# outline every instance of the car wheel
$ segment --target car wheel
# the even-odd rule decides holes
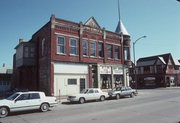
[[[134,93],[131,93],[130,96],[132,99],[134,97]]]
[[[100,101],[104,101],[105,100],[105,96],[101,96],[100,99]]]
[[[9,112],[7,108],[5,107],[1,107],[0,110],[0,118],[6,117],[7,116]]]
[[[120,99],[120,94],[116,94],[116,98],[117,100]]]
[[[43,112],[45,112],[49,110],[49,105],[47,103],[43,103],[40,107],[40,110]]]
[[[79,101],[80,105],[81,104],[85,103],[85,99],[84,98],[80,98]]]

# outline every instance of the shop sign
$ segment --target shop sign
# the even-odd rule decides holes
[[[171,75],[170,80],[174,80],[174,76],[173,78]]]
[[[145,78],[143,79],[145,80],[155,80],[155,77],[147,77]]]
[[[113,67],[113,74],[123,74],[123,69],[120,67]]]
[[[100,74],[111,74],[111,67],[109,66],[100,66]]]

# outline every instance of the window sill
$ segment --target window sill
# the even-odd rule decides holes
[[[89,58],[89,56],[87,55],[83,55],[83,57]]]
[[[69,54],[71,55],[69,56],[78,57],[78,55],[73,54]]]
[[[90,56],[90,58],[99,58],[95,56],[94,56]]]
[[[61,55],[65,56],[67,54],[63,53],[56,53],[57,55]]]

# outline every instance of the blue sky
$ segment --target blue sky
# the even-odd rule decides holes
[[[51,14],[55,14],[56,17],[76,22],[82,21],[84,24],[92,15],[96,19],[99,25],[111,31],[115,31],[118,21],[118,15],[117,0],[0,0],[0,17],[1,15],[0,24],[0,67],[4,62],[8,66],[13,66],[13,55],[15,52],[15,47],[18,43],[19,38],[22,38],[28,41],[34,33],[49,21]],[[136,44],[136,58],[144,57],[161,54],[167,53],[171,53],[175,59],[180,59],[180,3],[175,0],[120,0],[121,18],[127,30],[131,36],[131,43],[143,35],[147,35],[147,38],[139,40]]]

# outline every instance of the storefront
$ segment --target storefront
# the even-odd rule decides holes
[[[98,65],[98,71],[99,69],[98,73],[99,79],[98,78],[99,82],[100,87],[99,85],[99,87],[102,89],[108,89],[118,86],[128,86],[129,84],[129,77],[127,71],[129,71],[122,66],[120,65],[104,65],[100,64],[102,65]]]
[[[99,71],[100,77],[100,88],[105,89],[113,88],[112,87],[112,77],[111,73],[112,75],[112,70],[111,66],[101,66],[99,67],[100,73]]]
[[[154,77],[145,77],[144,80],[144,85],[147,87],[155,87],[156,85],[156,78]]]
[[[119,86],[124,86],[124,81],[123,72],[123,68],[121,67],[115,66],[111,67],[113,68],[113,73],[114,83],[116,87]]]

